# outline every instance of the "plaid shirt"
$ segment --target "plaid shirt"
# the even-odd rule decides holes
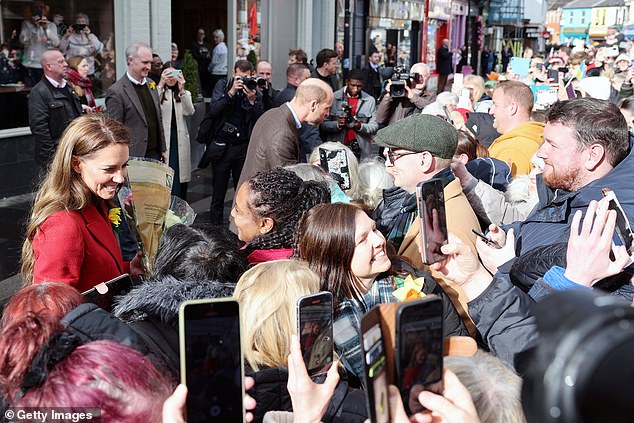
[[[394,288],[391,277],[375,281],[370,290],[359,299],[342,299],[337,310],[333,326],[335,349],[345,367],[354,374],[361,380],[363,380],[364,370],[363,359],[360,342],[360,326],[363,316],[372,308],[376,305],[397,302],[397,298],[393,296]]]

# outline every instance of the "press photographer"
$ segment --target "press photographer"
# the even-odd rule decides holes
[[[263,60],[259,60],[256,66],[256,83],[262,96],[265,111],[276,106],[273,106],[273,101],[279,93],[280,91],[273,88],[271,83],[272,71],[272,67],[270,63]]]
[[[414,114],[421,112],[424,107],[435,101],[435,95],[430,94],[425,91],[427,82],[430,75],[430,71],[427,65],[423,63],[418,63],[413,65],[408,73],[403,67],[396,67],[394,72],[386,87],[386,92],[377,107],[377,115],[376,119],[379,125],[386,126]]]
[[[224,225],[223,212],[225,195],[231,173],[235,189],[245,160],[248,147],[248,142],[255,122],[264,111],[262,95],[259,91],[257,79],[252,77],[253,67],[249,61],[239,59],[235,64],[231,79],[227,80],[223,79],[219,80],[214,89],[209,109],[202,123],[197,139],[207,144],[207,150],[200,166],[205,166],[211,163],[213,170],[213,194],[211,204],[211,224]]]
[[[363,159],[378,156],[378,148],[372,141],[372,136],[378,131],[378,124],[376,120],[376,103],[372,96],[363,91],[363,75],[360,70],[354,69],[348,73],[344,88],[334,92],[334,100],[330,110],[330,114],[326,121],[321,125],[321,129],[326,135],[328,140],[340,142],[351,148],[357,157]]]

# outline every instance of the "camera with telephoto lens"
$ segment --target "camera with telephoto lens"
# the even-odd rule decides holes
[[[352,112],[352,108],[354,108],[346,101],[343,102],[341,106],[343,110],[345,118],[345,124],[347,128],[354,128],[355,124],[355,119]]]
[[[261,77],[258,77],[254,79],[256,79],[256,83],[259,88],[263,90],[267,88],[267,81],[265,78]]]
[[[398,66],[394,68],[392,76],[390,80],[391,83],[390,88],[390,96],[393,98],[402,98],[406,97],[406,84],[411,88],[413,88],[420,76],[416,73],[409,73],[403,66]]]

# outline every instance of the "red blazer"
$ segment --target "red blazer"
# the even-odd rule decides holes
[[[48,217],[38,229],[33,242],[33,248],[35,256],[34,273],[34,283],[49,282],[61,282],[69,284],[75,287],[81,292],[88,290],[97,284],[114,278],[129,271],[129,264],[123,262],[121,251],[117,241],[110,221],[105,211],[100,212],[92,202],[88,207],[79,211],[59,211]]]

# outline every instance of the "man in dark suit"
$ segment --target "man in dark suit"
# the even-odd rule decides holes
[[[310,71],[306,65],[298,63],[289,64],[286,72],[287,78],[287,86],[277,95],[273,101],[273,107],[278,107],[287,102],[292,100],[295,94],[297,88],[302,82],[310,77]]]
[[[258,118],[264,113],[263,96],[256,87],[248,88],[242,79],[251,77],[253,69],[251,62],[244,60],[239,60],[235,63],[230,80],[220,79],[215,85],[210,104],[208,116],[215,120],[218,126],[214,136],[214,142],[227,146],[221,156],[212,160],[212,180],[213,192],[210,208],[212,225],[225,225],[225,220],[223,215],[224,203],[230,176],[233,181],[233,189],[237,192],[237,181],[240,176],[247,153],[250,135]]]
[[[284,166],[298,163],[299,157],[298,132],[303,125],[308,124],[319,126],[328,115],[333,101],[333,92],[328,84],[316,78],[309,78],[300,84],[293,99],[289,102],[266,112],[259,118],[252,132],[246,158],[239,181],[238,187],[258,172],[268,170],[278,166]]]
[[[158,95],[155,84],[147,78],[152,64],[152,50],[148,45],[141,43],[133,43],[126,49],[127,73],[108,89],[106,93],[106,106],[108,114],[113,118],[123,123],[129,128],[131,135],[131,141],[129,145],[130,156],[147,157],[168,163],[166,144],[161,121],[161,114]]]
[[[54,154],[61,135],[70,122],[81,114],[82,108],[78,97],[74,95],[64,79],[65,72],[68,66],[62,54],[57,50],[48,50],[41,55],[40,61],[45,76],[32,88],[28,101],[29,117],[29,124],[35,140],[35,160],[43,169]]]
[[[368,93],[378,100],[382,91],[382,80],[379,68],[379,64],[381,55],[378,51],[374,50],[368,57],[368,62],[362,70],[363,74],[363,81],[364,91]]]
[[[453,55],[449,49],[449,39],[443,39],[441,47],[437,50],[437,72],[439,76],[438,81],[438,93],[443,92],[445,89],[448,77],[452,72],[452,59]]]

